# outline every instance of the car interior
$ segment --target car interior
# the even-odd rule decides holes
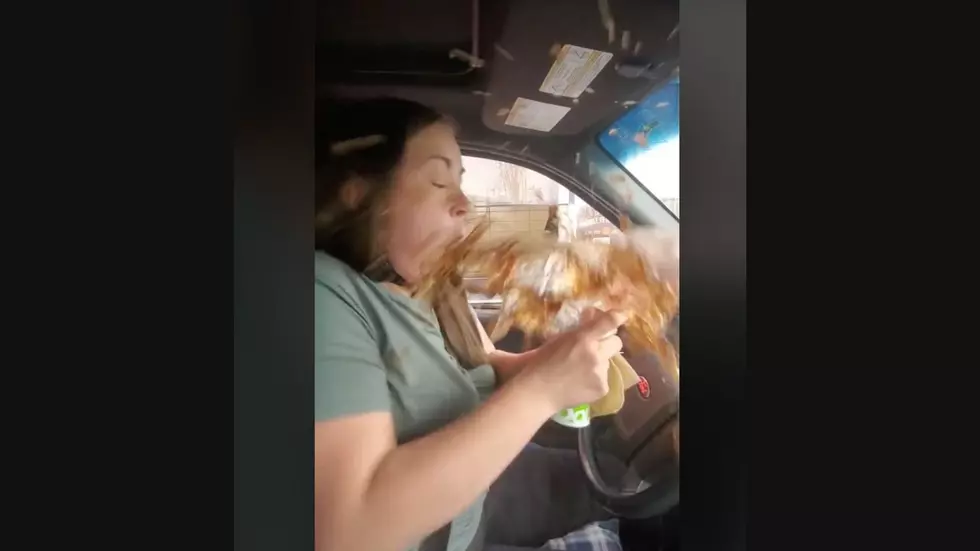
[[[624,218],[633,226],[653,226],[676,234],[679,227],[679,203],[671,203],[632,160],[677,137],[679,71],[679,0],[416,0],[410,3],[393,0],[338,0],[319,2],[316,62],[317,95],[321,98],[390,95],[419,101],[450,115],[459,125],[459,142],[465,156],[507,163],[530,169],[557,183],[617,227]],[[624,406],[617,414],[596,419],[585,429],[568,428],[549,421],[533,439],[539,445],[576,450],[595,499],[620,520],[620,536],[625,550],[676,549],[679,503],[679,367],[662,365],[653,354],[625,355],[642,381],[627,391]],[[484,325],[491,328],[499,312],[500,298],[474,295],[471,302]],[[496,344],[499,349],[522,351],[526,340],[515,328]],[[678,316],[671,324],[670,337],[678,353]]]

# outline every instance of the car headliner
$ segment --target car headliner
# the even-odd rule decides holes
[[[616,216],[615,200],[590,177],[591,168],[580,161],[581,154],[595,147],[596,136],[678,70],[679,35],[678,28],[679,0],[627,1],[601,0],[415,0],[407,13],[401,0],[344,0],[319,3],[318,10],[317,80],[318,98],[393,95],[423,102],[453,117],[460,124],[460,143],[466,154],[508,161],[538,170],[569,187],[604,214]],[[613,53],[613,58],[590,84],[588,92],[576,99],[554,96],[538,91],[553,62],[556,46],[567,44]],[[503,124],[509,109],[518,97],[570,107],[570,112],[548,133]],[[630,76],[630,69],[647,68],[643,76]],[[452,49],[466,54],[450,56]]]

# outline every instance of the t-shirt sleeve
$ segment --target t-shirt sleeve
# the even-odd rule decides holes
[[[385,369],[378,344],[365,314],[356,301],[342,291],[317,283],[315,289],[315,395],[314,399],[315,421],[321,421],[349,415],[379,411],[390,411],[389,393]]]
[[[496,387],[496,375],[491,365],[485,364],[469,370],[467,372],[477,391],[481,401],[485,401],[494,391]]]

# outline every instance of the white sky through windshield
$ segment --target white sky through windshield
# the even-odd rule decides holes
[[[675,135],[662,143],[635,156],[625,163],[626,169],[638,179],[640,183],[670,208],[679,216],[679,137]]]

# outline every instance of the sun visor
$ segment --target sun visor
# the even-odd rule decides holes
[[[512,2],[500,40],[494,45],[486,89],[474,92],[484,97],[482,120],[488,128],[503,133],[521,135],[575,135],[599,121],[636,103],[649,90],[660,60],[676,57],[677,25],[679,12],[677,0],[662,2],[618,2],[526,0]],[[630,21],[644,21],[638,28],[630,28]]]

